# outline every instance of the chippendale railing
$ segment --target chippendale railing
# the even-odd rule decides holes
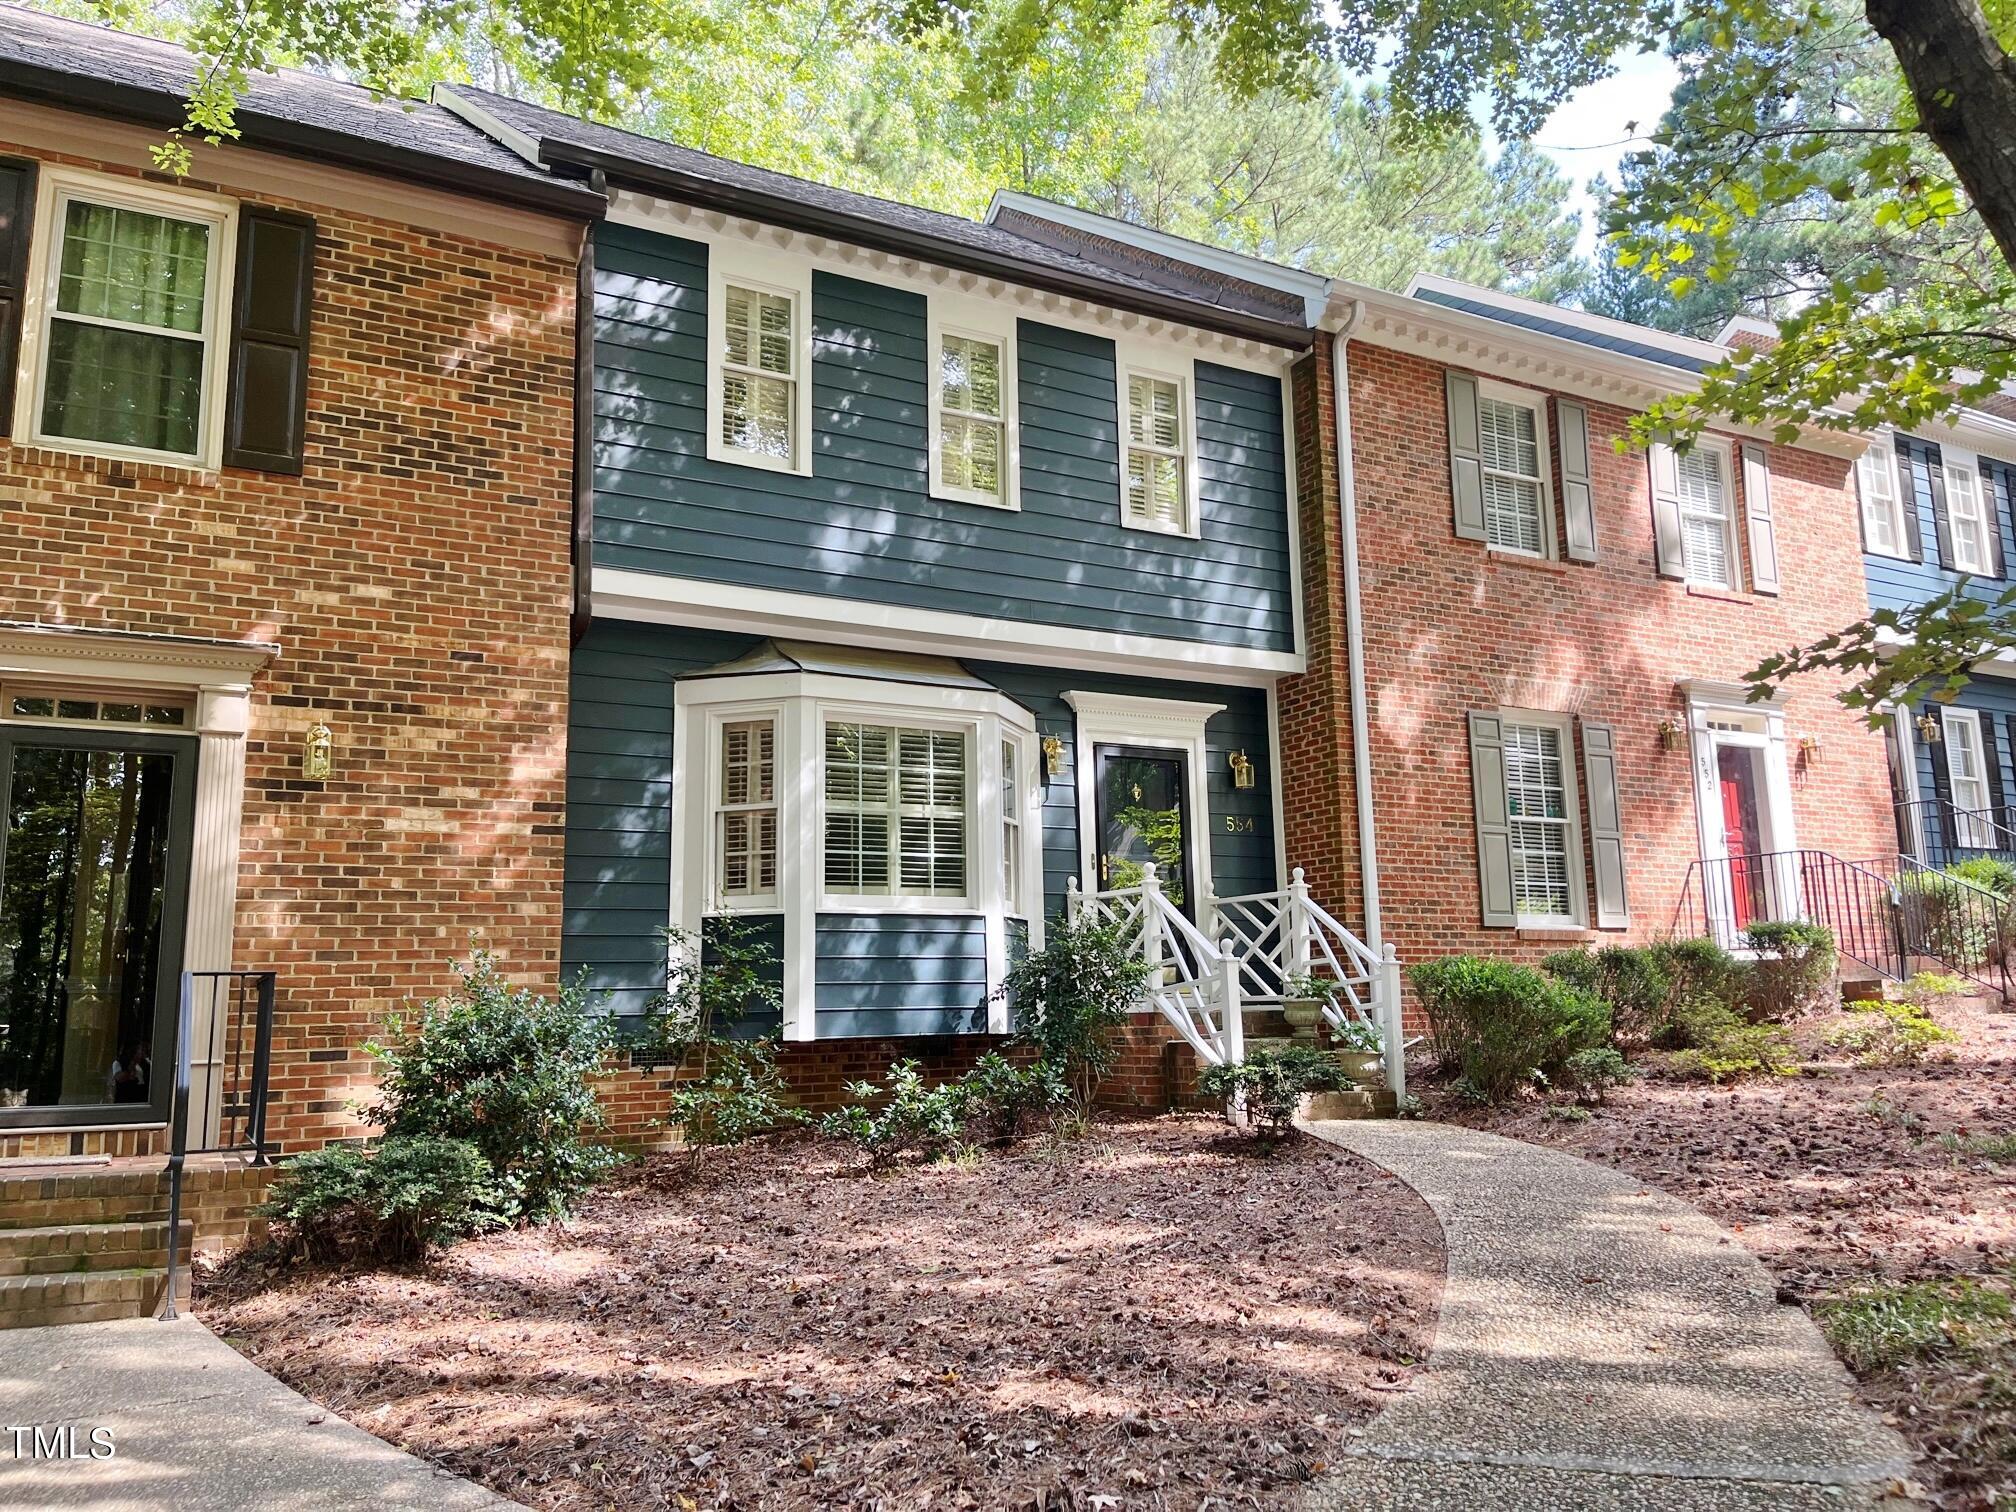
[[[1236,1063],[1244,1058],[1243,1014],[1248,1005],[1279,1005],[1286,984],[1314,981],[1320,1007],[1334,1032],[1349,1033],[1356,1028],[1380,1046],[1388,1083],[1397,1096],[1405,1092],[1399,963],[1390,945],[1375,953],[1311,898],[1301,868],[1295,869],[1287,889],[1211,900],[1204,911],[1209,930],[1199,928],[1165,895],[1152,862],[1136,886],[1084,893],[1074,877],[1066,894],[1069,917],[1115,927],[1151,967],[1144,1005],[1161,1013],[1208,1064]]]

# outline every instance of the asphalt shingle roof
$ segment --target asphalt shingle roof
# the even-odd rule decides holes
[[[1688,372],[1701,373],[1710,365],[1700,358],[1676,352],[1651,341],[1639,341],[1589,329],[1565,320],[1556,320],[1484,300],[1469,299],[1444,290],[1420,288],[1412,295],[1416,299],[1593,347],[1636,357]]]
[[[591,215],[598,213],[597,197],[536,167],[437,104],[379,99],[359,86],[297,70],[252,76],[236,110],[243,145],[348,162],[428,181]],[[194,77],[195,58],[179,45],[9,6],[0,6],[0,93],[163,126],[179,124]]]

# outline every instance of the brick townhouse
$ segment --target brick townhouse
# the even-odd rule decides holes
[[[360,1044],[403,999],[440,990],[448,961],[483,939],[517,978],[549,988],[558,973],[573,509],[577,260],[601,197],[537,171],[439,107],[375,102],[362,89],[293,73],[255,78],[238,114],[243,141],[199,149],[188,180],[149,172],[149,146],[180,118],[192,63],[182,49],[10,8],[0,11],[0,657],[0,845],[0,1154],[137,1153],[161,1139],[182,971],[271,970],[277,981],[270,1137],[295,1148],[357,1129],[347,1109],[369,1074]],[[230,994],[204,978],[193,1054],[197,1115],[242,1046],[209,1013]]]

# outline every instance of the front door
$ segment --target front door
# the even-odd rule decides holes
[[[1763,914],[1764,863],[1757,859],[1763,851],[1755,752],[1748,747],[1721,745],[1717,748],[1719,782],[1723,817],[1725,854],[1729,859],[1732,922],[1739,931],[1759,919]]]
[[[1195,923],[1195,887],[1190,865],[1187,759],[1182,753],[1147,748],[1101,745],[1096,748],[1096,783],[1099,889],[1108,890],[1139,886],[1145,863],[1155,863],[1164,895]]]
[[[88,729],[0,727],[0,1027],[0,1127],[159,1121],[165,1118],[170,1081],[191,843],[196,747],[191,739]]]

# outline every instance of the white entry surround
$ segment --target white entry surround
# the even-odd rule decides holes
[[[1185,837],[1191,871],[1204,905],[1213,897],[1209,831],[1206,729],[1207,720],[1224,711],[1225,705],[1068,690],[1062,696],[1076,716],[1076,782],[1081,885],[1088,891],[1099,890],[1096,791],[1096,746],[1102,744],[1169,750],[1185,754],[1190,833]],[[1199,928],[1206,927],[1207,914],[1199,907]]]
[[[1760,768],[1758,786],[1760,843],[1764,853],[1793,853],[1798,847],[1784,719],[1784,694],[1752,703],[1745,684],[1693,679],[1678,684],[1687,701],[1689,736],[1695,792],[1700,856],[1705,863],[1727,860],[1728,852],[1719,783],[1719,751],[1725,747],[1754,752]],[[1774,897],[1798,907],[1800,900],[1796,862],[1788,858],[1778,864],[1781,874],[1769,880]],[[1726,890],[1711,894],[1711,924],[1726,944],[1736,933]]]
[[[61,690],[145,692],[193,697],[198,750],[191,859],[182,967],[189,972],[231,970],[252,679],[279,653],[275,644],[150,635],[53,625],[0,623],[0,687]],[[222,1067],[200,1054],[192,1061],[192,1137],[212,1141],[218,1133],[217,1079]],[[209,1045],[213,1027],[205,1020],[193,1025],[195,1045]],[[0,702],[0,722],[6,721],[5,704]]]

